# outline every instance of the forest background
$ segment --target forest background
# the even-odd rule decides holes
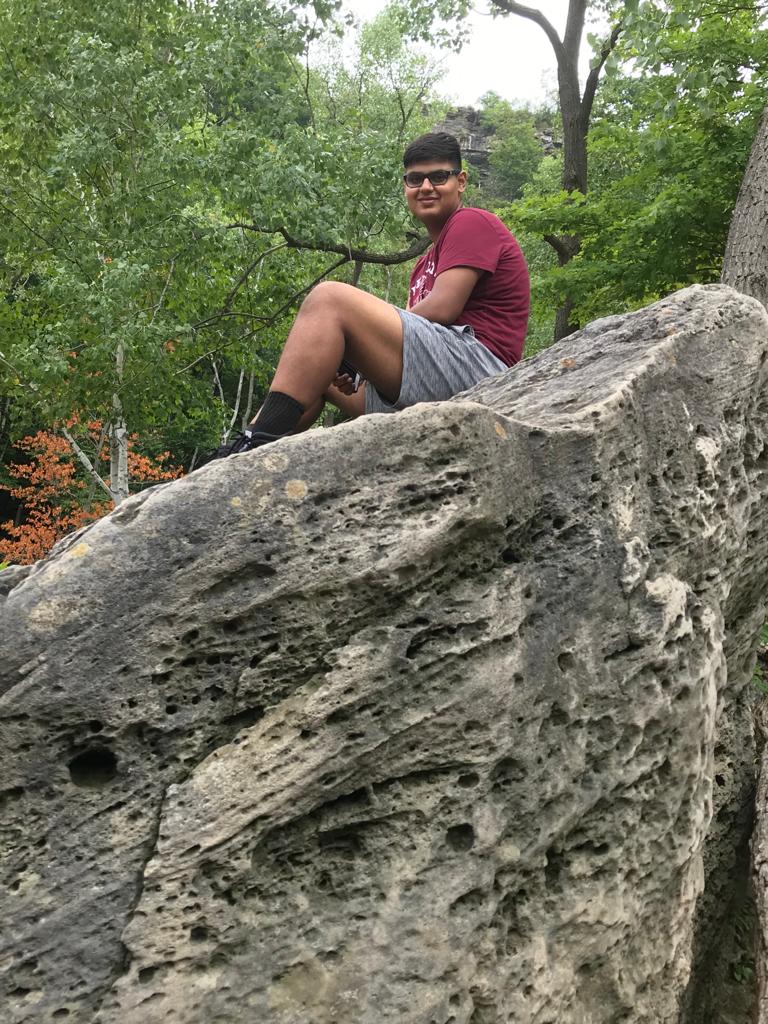
[[[405,211],[400,177],[402,149],[409,139],[442,123],[449,107],[440,90],[440,47],[459,47],[468,30],[467,4],[437,0],[397,0],[359,29],[334,1],[292,5],[262,0],[7,0],[0,12],[0,76],[5,114],[0,136],[0,560],[26,563],[42,556],[59,537],[103,513],[130,493],[193,468],[198,457],[248,422],[264,395],[292,317],[306,291],[323,278],[346,281],[402,306],[411,264],[429,241]],[[558,90],[536,109],[487,92],[479,104],[479,122],[491,139],[483,176],[470,166],[469,202],[495,211],[518,237],[531,267],[533,307],[526,357],[594,317],[632,310],[688,284],[719,280],[729,222],[766,96],[766,8],[749,0],[570,0],[566,30],[560,35],[540,12],[511,0],[489,0],[498,18],[531,20],[547,35],[558,61]],[[591,69],[580,84],[576,69],[587,52]],[[599,15],[599,33],[584,28],[589,13]]]

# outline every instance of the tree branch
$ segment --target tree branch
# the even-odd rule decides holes
[[[236,397],[232,416],[226,432],[225,443],[236,421],[241,399],[243,382],[245,373],[244,368],[241,368],[239,377]]]
[[[492,6],[507,13],[515,14],[532,21],[539,25],[546,34],[553,48],[558,62],[567,59],[567,55],[563,42],[558,35],[555,29],[545,16],[537,9],[528,7],[513,0],[492,0]]]
[[[592,67],[586,81],[581,103],[581,112],[584,124],[588,123],[591,113],[600,74],[607,59],[615,47],[623,26],[621,21],[614,28],[610,36],[604,43],[598,56],[598,63]]]
[[[342,255],[345,260],[381,265],[392,265],[408,261],[422,255],[429,247],[431,240],[426,236],[421,236],[406,250],[388,254],[373,253],[366,249],[354,248],[350,246],[326,241],[313,242],[313,241],[296,239],[283,227],[274,228],[241,222],[226,225],[230,229],[238,228],[264,234],[280,234],[285,241],[285,245],[290,248],[332,253]]]
[[[221,310],[222,313],[229,311],[232,303],[238,291],[247,280],[250,275],[269,254],[286,247],[286,243],[282,242],[270,247],[263,252],[246,268],[230,291],[225,300]]]
[[[72,448],[76,456],[85,469],[94,484],[101,487],[113,502],[115,497],[111,490],[95,470],[90,460],[71,434],[65,425],[60,427],[62,433]]]
[[[175,258],[171,258],[170,264],[167,277],[163,286],[159,300],[154,309],[150,323],[150,327],[154,323],[159,312],[162,307],[171,279],[175,265]]]
[[[268,318],[264,318],[264,322],[244,337],[246,338],[252,337],[258,332],[275,323],[295,302],[299,298],[343,264],[349,261],[345,255],[330,266],[311,282],[297,292],[274,314]],[[199,362],[210,357],[222,349],[235,342],[245,340],[238,337],[222,344],[208,351],[174,373],[175,376],[192,368]]]
[[[585,16],[587,5],[587,0],[569,0],[568,12],[565,31],[563,37],[563,46],[570,59],[574,64],[578,64],[578,57],[584,26]]]
[[[557,236],[552,234],[547,234],[543,236],[545,241],[555,250],[559,262],[561,266],[568,262],[571,258],[572,254],[569,248],[565,242]]]

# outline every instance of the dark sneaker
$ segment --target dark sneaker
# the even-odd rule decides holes
[[[237,434],[234,438],[204,457],[197,463],[196,468],[215,460],[224,458],[257,448],[280,439],[280,436],[254,430],[246,429],[245,431]]]

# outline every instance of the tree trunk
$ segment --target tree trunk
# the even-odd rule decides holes
[[[587,194],[588,178],[587,136],[595,94],[600,74],[606,60],[615,46],[621,30],[621,23],[615,25],[610,36],[603,45],[590,71],[582,94],[578,77],[578,61],[588,0],[569,0],[566,28],[561,39],[552,25],[540,10],[528,7],[516,0],[492,0],[493,6],[500,10],[531,20],[538,24],[549,38],[557,60],[559,105],[563,126],[563,190]],[[580,240],[576,235],[558,236],[550,235],[546,237],[557,253],[560,266],[565,266],[580,250]],[[554,341],[559,340],[579,328],[571,319],[574,303],[569,295],[556,313]]]
[[[563,189],[568,192],[576,191],[587,194],[587,126],[584,122],[577,67],[572,60],[564,57],[558,64],[558,81],[560,106],[563,125]]]
[[[721,278],[722,282],[756,298],[768,308],[768,219],[765,214],[768,209],[768,107],[765,108],[755,139],[732,217],[725,253]]]
[[[557,309],[556,313],[554,333],[554,338],[556,341],[566,337],[578,329],[578,324],[571,321],[571,316],[573,309],[573,300],[567,296],[562,305]]]
[[[568,0],[568,14],[562,39],[542,12],[534,7],[528,7],[516,0],[493,0],[494,7],[527,18],[541,27],[548,37],[557,58],[557,84],[563,130],[563,189],[569,193],[576,191],[587,196],[587,135],[600,72],[621,31],[621,26],[615,26],[602,48],[589,74],[583,94],[579,82],[579,59],[588,0]],[[557,254],[558,261],[562,267],[581,250],[581,240],[573,234],[558,237],[551,233],[547,240]],[[573,299],[567,295],[555,318],[555,342],[578,329],[579,325],[571,322]]]
[[[123,413],[122,403],[117,388],[112,398],[113,414],[113,419],[110,435],[110,489],[114,501],[116,505],[129,496],[128,447],[127,428]],[[116,353],[116,372],[118,389],[122,383],[124,366],[125,352],[123,343],[119,341]]]
[[[586,194],[588,185],[587,142],[587,131],[588,125],[585,121],[578,79],[577,66],[570,60],[563,58],[558,65],[559,94],[563,129],[563,187],[565,191]],[[556,312],[554,340],[558,341],[577,330],[579,325],[572,317],[574,303],[571,296],[567,296]],[[580,252],[581,242],[577,235],[565,235],[559,237],[560,245],[556,247],[559,265],[563,266]]]
[[[116,505],[129,496],[129,483],[127,453],[128,449],[126,424],[122,418],[112,424],[110,435],[110,491]]]

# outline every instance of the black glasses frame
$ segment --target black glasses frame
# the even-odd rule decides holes
[[[423,183],[427,178],[433,186],[440,186],[446,184],[451,176],[462,174],[461,170],[455,169],[444,169],[440,168],[433,171],[424,173],[420,172],[406,172],[403,176],[403,180],[407,188],[419,188]],[[439,180],[435,180],[436,176]]]

